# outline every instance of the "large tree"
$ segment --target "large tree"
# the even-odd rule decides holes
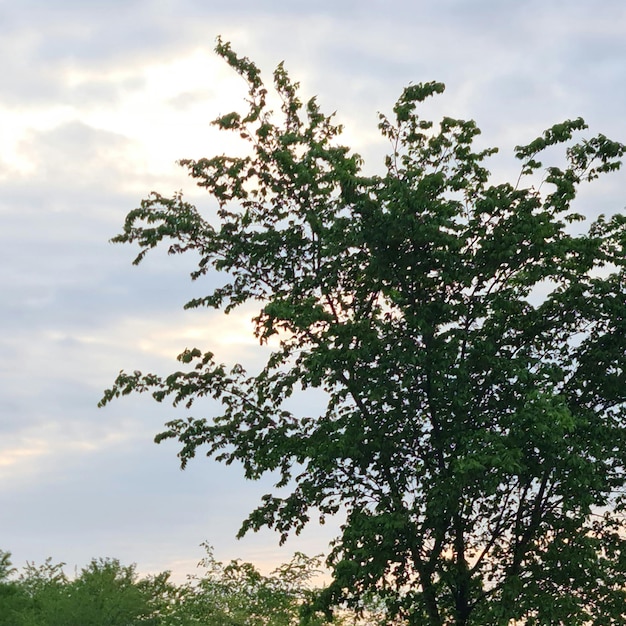
[[[172,420],[156,440],[179,439],[182,467],[200,450],[224,463],[241,462],[248,479],[278,475],[276,487],[243,522],[240,534],[266,526],[277,530],[283,540],[315,518],[338,514],[345,520],[328,559],[334,578],[318,602],[329,607],[376,595],[403,624],[449,624],[623,624],[626,617],[626,553],[623,488],[626,457],[626,218],[621,213],[589,223],[572,207],[579,185],[618,168],[625,146],[600,135],[576,142],[574,135],[587,127],[581,119],[564,121],[516,151],[521,173],[515,183],[494,184],[483,162],[496,150],[476,150],[476,123],[446,117],[437,125],[418,116],[419,103],[445,89],[439,82],[406,87],[390,116],[380,116],[380,130],[392,145],[381,175],[364,176],[361,158],[336,142],[341,129],[312,99],[304,104],[281,64],[274,73],[274,87],[282,100],[281,113],[271,113],[258,67],[219,40],[216,51],[248,82],[248,110],[223,116],[214,123],[248,142],[248,156],[180,161],[220,206],[215,219],[205,217],[179,194],[167,198],[154,192],[127,216],[123,231],[113,241],[139,244],[138,264],[149,250],[165,242],[172,253],[194,252],[200,257],[194,280],[220,271],[225,284],[185,306],[230,310],[250,301],[259,303],[254,328],[260,343],[278,339],[263,369],[249,374],[241,364],[221,365],[210,352],[187,348],[178,358],[184,369],[167,376],[122,372],[101,402],[133,392],[150,391],[156,400],[190,405],[206,395],[222,402],[219,414]],[[326,407],[320,414],[285,409],[285,399],[313,388],[325,391]],[[545,168],[537,155],[562,147],[563,161]]]

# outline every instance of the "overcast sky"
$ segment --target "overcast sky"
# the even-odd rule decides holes
[[[153,189],[167,195],[181,188],[200,208],[213,206],[187,179],[175,160],[213,155],[229,149],[228,141],[208,125],[213,118],[241,106],[246,87],[212,51],[218,34],[258,63],[267,77],[282,59],[306,98],[317,94],[324,111],[335,111],[346,129],[343,141],[366,157],[368,171],[380,171],[382,147],[376,128],[378,111],[388,111],[408,82],[443,80],[448,91],[435,101],[434,113],[475,119],[483,131],[482,142],[502,148],[493,169],[503,175],[510,171],[513,146],[530,141],[552,124],[578,115],[585,118],[593,132],[626,142],[626,3],[622,0],[413,0],[225,1],[197,0],[0,0],[0,431],[0,549],[12,551],[15,565],[51,558],[68,562],[68,571],[94,557],[114,556],[144,572],[172,569],[178,578],[194,571],[202,540],[215,545],[219,559],[244,558],[267,568],[299,549],[312,554],[325,551],[334,527],[312,528],[280,550],[275,536],[267,532],[236,542],[238,525],[271,485],[246,483],[237,467],[225,468],[201,457],[181,473],[174,443],[157,446],[151,440],[173,412],[139,395],[98,410],[97,403],[120,369],[171,372],[175,357],[186,346],[213,350],[221,361],[254,365],[262,357],[250,333],[251,310],[224,317],[215,313],[181,311],[185,300],[208,292],[210,285],[188,281],[189,262],[156,252],[137,268],[130,265],[136,250],[107,243],[119,231],[125,214]],[[626,175],[621,172],[598,182],[582,194],[579,209],[589,215],[625,209]]]

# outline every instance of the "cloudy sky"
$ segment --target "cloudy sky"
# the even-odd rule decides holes
[[[344,140],[368,159],[367,169],[377,171],[384,146],[376,133],[377,111],[387,111],[408,82],[445,81],[448,91],[436,101],[435,113],[475,119],[483,130],[482,142],[502,148],[492,168],[504,176],[512,169],[512,147],[535,138],[544,128],[567,118],[583,116],[593,132],[626,142],[626,4],[621,0],[333,0],[303,1],[119,0],[0,0],[0,435],[0,549],[12,551],[15,565],[51,558],[68,563],[68,571],[93,557],[110,556],[137,563],[141,572],[172,569],[179,578],[194,571],[202,540],[216,545],[219,558],[243,557],[267,568],[299,549],[312,554],[325,550],[334,528],[312,528],[279,551],[276,537],[267,532],[236,542],[237,526],[271,484],[246,483],[237,468],[225,468],[201,457],[183,473],[178,468],[175,443],[155,445],[151,439],[173,412],[144,397],[126,398],[100,410],[95,405],[121,368],[170,372],[181,349],[193,346],[213,350],[222,361],[254,365],[263,357],[250,334],[250,310],[224,318],[218,313],[181,311],[185,300],[207,292],[210,285],[188,281],[189,262],[156,252],[139,267],[130,266],[135,250],[107,243],[118,231],[126,213],[153,189],[168,194],[181,189],[202,208],[212,206],[176,166],[176,159],[209,156],[229,150],[228,140],[208,125],[218,115],[240,107],[246,87],[212,51],[218,34],[256,61],[268,76],[282,59],[306,97],[317,94],[324,111],[335,111],[346,128]],[[579,208],[591,216],[625,208],[626,176],[622,171],[583,192]]]

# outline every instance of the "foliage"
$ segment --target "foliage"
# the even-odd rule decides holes
[[[11,578],[15,571],[12,565],[11,558],[11,553],[0,550],[0,626],[11,626],[14,622],[14,617],[17,609],[20,605],[22,600],[20,590]]]
[[[305,601],[316,593],[311,580],[319,573],[320,557],[311,558],[297,552],[291,561],[280,566],[268,576],[262,575],[252,564],[235,560],[225,564],[214,559],[212,548],[205,544],[208,553],[200,563],[202,574],[190,576],[185,584],[176,585],[170,581],[168,572],[142,578],[137,575],[135,566],[124,566],[116,559],[94,559],[71,580],[64,573],[62,563],[56,564],[49,559],[42,565],[27,563],[18,576],[9,581],[8,576],[0,579],[0,626],[171,626],[294,626],[300,623],[300,613]],[[329,623],[321,614],[309,612],[306,622],[312,626],[322,626]],[[0,562],[8,572],[10,566],[9,553],[0,552]],[[348,622],[339,620],[337,626]]]
[[[12,626],[137,626],[154,626],[162,624],[159,615],[167,604],[167,596],[174,588],[167,584],[168,572],[139,580],[134,566],[123,566],[115,559],[93,559],[72,581],[65,575],[63,563],[54,563],[48,558],[43,565],[27,564],[16,579],[0,586],[0,623]]]
[[[305,600],[314,594],[310,581],[318,572],[319,558],[311,558],[297,552],[290,562],[282,565],[268,576],[264,576],[252,564],[235,560],[225,564],[216,560],[210,547],[205,545],[208,554],[199,564],[204,571],[202,575],[189,577],[188,583],[181,588],[178,602],[172,613],[176,619],[171,624],[212,624],[224,626],[294,626],[299,623],[300,610]],[[312,626],[319,626],[328,623],[322,616],[311,614],[309,622]]]
[[[573,205],[579,186],[619,167],[625,147],[601,135],[576,142],[573,135],[586,128],[582,119],[566,120],[515,152],[522,171],[516,184],[494,184],[483,162],[496,150],[474,148],[479,131],[474,122],[444,117],[438,126],[418,115],[419,104],[445,89],[436,82],[408,86],[379,129],[392,145],[383,175],[363,176],[361,158],[336,142],[341,129],[312,99],[304,104],[281,64],[274,73],[274,86],[282,102],[279,122],[268,108],[268,94],[256,65],[220,41],[216,51],[247,81],[249,110],[216,119],[219,128],[239,134],[249,147],[249,155],[180,161],[218,203],[217,220],[206,218],[179,193],[170,198],[154,193],[127,215],[123,231],[113,241],[139,244],[138,264],[149,250],[168,240],[172,255],[193,251],[200,257],[194,280],[220,271],[226,283],[185,307],[213,307],[227,312],[244,303],[258,302],[255,332],[261,343],[279,340],[261,372],[249,373],[238,363],[229,368],[195,346],[178,356],[183,369],[168,376],[121,372],[102,404],[120,395],[150,391],[156,400],[191,406],[197,398],[212,397],[222,402],[221,414],[172,420],[156,439],[178,438],[182,467],[201,450],[225,463],[240,462],[250,480],[272,472],[288,495],[268,494],[243,523],[240,534],[266,526],[277,530],[283,541],[315,517],[342,514],[346,518],[329,558],[334,577],[318,606],[353,605],[372,595],[406,624],[506,624],[515,619],[530,624],[621,624],[626,619],[624,513],[626,362],[626,217],[600,217],[586,227]],[[288,411],[284,403],[292,394],[312,388],[324,389],[328,404],[319,416]],[[547,149],[564,151],[564,161],[545,168],[538,158]]]
[[[122,566],[117,559],[94,559],[80,573],[69,589],[73,607],[72,614],[73,623],[85,626],[94,626],[138,624],[150,626],[159,624],[158,613],[162,599],[162,588],[167,585],[168,573],[138,580],[135,566]]]
[[[9,577],[15,571],[12,566],[11,557],[11,553],[0,550],[0,582],[6,581]]]

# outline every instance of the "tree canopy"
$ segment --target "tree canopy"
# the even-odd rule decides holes
[[[65,563],[55,563],[49,558],[41,566],[30,562],[19,572],[10,564],[10,553],[0,550],[0,626],[296,626],[304,601],[315,592],[311,580],[318,572],[320,558],[296,553],[290,562],[281,565],[268,575],[264,575],[250,563],[235,560],[225,563],[217,561],[209,544],[203,544],[207,553],[199,564],[200,572],[187,577],[187,582],[177,585],[171,581],[169,572],[143,577],[138,576],[135,565],[125,566],[116,559],[94,559],[71,579],[64,572]],[[323,626],[329,623],[321,613],[308,612],[310,626]],[[368,612],[367,626],[379,625],[380,612],[374,606]],[[348,615],[339,620],[338,626],[348,623]],[[349,624],[355,625],[354,615],[350,615]]]
[[[169,596],[173,597],[175,588],[168,580],[169,572],[140,579],[134,566],[122,566],[117,559],[94,559],[71,580],[64,572],[64,563],[54,563],[48,558],[42,565],[28,563],[16,577],[17,570],[11,569],[12,576],[0,577],[0,626],[133,626],[137,625],[154,626],[176,623],[162,621],[161,617],[169,603]],[[0,561],[4,557],[8,561],[9,553],[0,551]]]
[[[243,523],[240,534],[270,526],[284,539],[314,519],[340,514],[345,520],[328,558],[334,579],[318,599],[318,607],[357,606],[373,593],[401,623],[430,625],[583,624],[622,624],[626,618],[626,546],[624,536],[624,470],[626,458],[626,218],[621,212],[587,223],[573,204],[580,186],[618,168],[626,146],[602,136],[575,139],[587,127],[582,119],[566,120],[515,151],[521,173],[514,183],[494,183],[485,163],[495,149],[475,149],[479,129],[474,122],[445,117],[437,124],[419,117],[420,103],[445,91],[438,81],[407,86],[388,117],[381,114],[379,128],[391,147],[380,175],[365,176],[361,157],[339,143],[341,127],[311,99],[304,103],[281,63],[272,80],[282,103],[280,112],[272,113],[258,66],[218,40],[217,51],[248,83],[247,111],[226,114],[213,123],[240,136],[250,147],[246,156],[181,160],[192,178],[218,202],[217,216],[206,216],[179,193],[167,198],[155,192],[128,214],[122,232],[112,241],[139,245],[138,264],[153,247],[166,244],[171,254],[194,253],[200,258],[192,279],[220,273],[225,283],[185,306],[230,310],[249,301],[259,303],[254,332],[262,344],[275,336],[278,342],[261,371],[249,372],[240,364],[223,364],[211,353],[192,346],[178,356],[182,369],[166,376],[121,372],[101,402],[137,391],[190,408],[198,398],[211,397],[221,402],[222,412],[172,420],[155,440],[178,439],[182,467],[200,450],[224,463],[241,462],[248,480],[276,474],[278,492],[267,494]],[[285,402],[294,392],[322,389],[328,402],[321,414],[286,409]],[[539,160],[547,149],[563,157],[547,168]]]

